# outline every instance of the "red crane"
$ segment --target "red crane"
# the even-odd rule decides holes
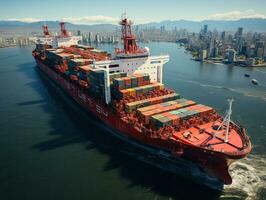
[[[65,22],[60,22],[61,32],[61,36],[65,37],[69,36],[69,35],[65,27]]]
[[[44,35],[45,36],[50,36],[49,29],[48,31],[48,27],[49,26],[46,25],[42,26]]]
[[[132,21],[127,19],[126,14],[122,15],[122,18],[119,24],[121,25],[121,33],[122,31],[121,39],[123,40],[124,46],[124,50],[122,51],[118,49],[117,50],[116,52],[117,54],[122,53],[129,54],[144,53],[145,51],[145,50],[138,47],[136,42],[136,38],[134,34],[132,33],[131,26],[133,23]]]

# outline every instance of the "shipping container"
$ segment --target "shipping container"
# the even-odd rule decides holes
[[[137,112],[138,116],[146,121],[148,121],[151,116],[154,115],[161,113],[172,111],[173,112],[182,112],[182,108],[181,110],[182,107],[184,112],[184,107],[187,108],[185,107],[197,104],[193,101],[188,100],[184,99],[177,99],[175,100],[166,102],[159,104],[149,106],[137,109]],[[182,105],[180,104],[181,102],[182,104]],[[180,110],[177,110],[178,109]]]
[[[168,112],[164,112],[159,114],[153,115],[150,118],[150,122],[154,124],[155,126],[159,128],[159,127],[168,126],[169,124],[176,125],[177,125],[180,120],[186,120],[191,118],[192,117],[201,117],[206,116],[212,112],[213,112],[214,109],[210,107],[199,104],[200,105],[193,105],[188,107],[175,110]],[[165,119],[166,116],[169,120],[169,121]],[[147,117],[146,114],[145,117]]]
[[[81,79],[88,82],[89,84],[89,74],[92,69],[92,66],[88,65],[84,65],[86,66],[81,66],[79,67],[79,71],[78,76],[79,74],[79,79]]]
[[[150,83],[150,79],[149,75],[145,74],[132,74],[126,77],[122,77],[118,79],[115,78],[113,82],[114,84],[114,88],[119,89],[117,90],[125,89],[136,88],[142,86],[149,85]]]
[[[121,98],[127,97],[131,95],[132,89],[134,90],[134,95],[132,96],[137,96],[144,95],[152,91],[158,90],[162,90],[160,89],[165,87],[162,86],[164,85],[160,83],[156,83],[148,85],[128,89],[120,90],[120,94]]]
[[[141,108],[143,107],[145,110],[145,107],[156,104],[177,99],[180,98],[180,95],[176,93],[172,93],[172,94],[165,95],[157,97],[149,98],[144,100],[138,101],[133,102],[129,103],[126,104],[126,112],[130,112],[136,109]],[[133,89],[127,89],[129,90],[133,90],[129,92],[131,96],[135,96],[136,91]]]

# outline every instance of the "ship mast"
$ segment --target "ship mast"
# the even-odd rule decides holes
[[[48,25],[44,25],[42,26],[44,35],[46,37],[50,36],[49,30],[48,29]]]
[[[132,34],[131,25],[133,24],[132,21],[127,19],[126,13],[124,13],[121,18],[120,24],[121,26],[121,33],[122,31],[121,39],[123,40],[124,46],[124,53],[127,54],[136,53],[139,49],[136,43],[136,39],[134,35]]]
[[[234,101],[234,99],[232,98],[227,100],[229,103],[229,107],[224,118],[222,123],[220,125],[217,130],[218,132],[224,125],[225,127],[225,137],[224,142],[227,143],[229,142],[229,138],[228,140],[229,134],[230,124],[231,120],[232,110],[232,104]]]
[[[69,35],[65,27],[65,22],[60,22],[61,34],[61,36],[65,37],[69,36]]]

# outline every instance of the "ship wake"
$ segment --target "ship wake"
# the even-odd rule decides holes
[[[201,87],[207,87],[216,89],[220,89],[227,90],[231,92],[237,93],[248,97],[252,97],[259,98],[265,101],[266,100],[266,96],[264,91],[255,90],[257,91],[255,91],[250,89],[244,88],[232,88],[220,85],[203,84],[203,83],[197,81],[189,80],[181,78],[177,78],[182,81],[198,85]],[[259,84],[262,86],[265,86],[261,84]]]
[[[233,179],[233,183],[230,185],[226,185],[224,188],[224,193],[221,197],[221,199],[225,199],[229,198],[251,200],[258,199],[257,194],[259,194],[259,191],[266,187],[266,157],[259,156],[255,155],[250,155],[249,157],[235,163],[230,167],[230,173]]]

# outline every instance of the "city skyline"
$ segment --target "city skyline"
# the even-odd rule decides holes
[[[133,2],[126,2],[118,0],[110,2],[111,1],[92,2],[80,0],[73,2],[65,2],[60,0],[55,2],[50,0],[44,1],[41,5],[37,2],[32,0],[28,0],[27,3],[16,0],[13,0],[2,3],[2,11],[0,14],[0,20],[12,20],[28,22],[58,20],[62,20],[77,24],[92,24],[105,23],[116,24],[118,21],[122,13],[126,12],[130,18],[132,18],[136,24],[155,22],[166,20],[183,20],[200,21],[209,19],[214,20],[236,20],[244,18],[266,18],[266,2],[262,0],[254,0],[251,5],[249,0],[233,0],[235,1],[225,0],[221,1],[211,0],[200,1],[192,0],[186,2],[180,1],[166,0],[162,2],[154,2],[149,0],[144,2],[137,0]],[[147,10],[149,10],[149,14],[147,17]],[[72,9],[76,7],[76,11]],[[64,9],[59,8],[64,7]]]

